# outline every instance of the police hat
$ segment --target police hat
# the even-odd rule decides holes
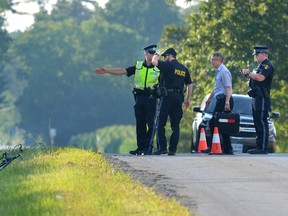
[[[174,48],[168,48],[166,51],[161,54],[161,55],[165,57],[165,56],[170,54],[174,56],[175,58],[177,54],[177,53]]]
[[[146,53],[147,52],[151,54],[154,54],[156,51],[157,45],[151,45],[146,47],[143,49]]]
[[[258,45],[253,47],[254,49],[254,53],[251,55],[256,55],[263,52],[268,53],[268,48],[269,50],[268,46],[264,45]]]

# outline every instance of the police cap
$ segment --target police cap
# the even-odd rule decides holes
[[[257,45],[253,47],[254,49],[254,53],[251,55],[256,55],[263,52],[268,53],[268,48],[269,50],[268,46],[264,45]]]
[[[157,45],[150,45],[146,47],[143,49],[146,53],[147,52],[151,54],[154,54],[156,51]]]
[[[165,56],[170,54],[174,56],[175,58],[177,54],[177,53],[174,48],[168,48],[168,49],[161,54],[161,55],[165,57]]]

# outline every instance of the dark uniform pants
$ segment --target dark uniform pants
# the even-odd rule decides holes
[[[211,133],[211,137],[213,137],[214,127],[215,121],[214,114],[217,112],[224,112],[224,109],[226,100],[226,96],[225,95],[221,95],[223,96],[221,97],[216,100],[216,104],[213,112],[213,116],[209,122],[209,126]],[[229,153],[231,150],[232,152],[232,147],[231,143],[230,134],[227,134],[223,133],[221,134],[223,143],[222,144],[223,152],[225,153]],[[234,106],[234,101],[232,97],[230,99],[230,109],[232,110]],[[209,146],[210,148],[212,147],[210,146]],[[213,142],[213,139],[212,140]],[[212,142],[211,143],[212,145]]]
[[[267,150],[268,146],[269,129],[268,124],[268,119],[267,119],[269,115],[268,110],[256,110],[254,104],[252,104],[252,114],[253,116],[256,133],[256,139],[257,149],[262,150]]]
[[[152,135],[153,129],[154,117],[156,105],[156,99],[151,97],[150,95],[143,94],[141,95],[136,95],[135,98],[135,104],[134,109],[136,121],[136,130],[137,142],[137,146],[139,150],[148,150],[149,148],[149,143]],[[148,125],[148,130],[147,128]]]
[[[183,97],[181,93],[172,93],[167,96],[163,98],[162,106],[161,107],[159,116],[158,133],[158,150],[168,151],[167,150],[167,141],[165,133],[165,126],[169,115],[172,131],[170,138],[169,151],[175,153],[177,150],[177,145],[179,141],[180,131],[180,127],[179,125],[183,115],[182,105],[183,101]]]

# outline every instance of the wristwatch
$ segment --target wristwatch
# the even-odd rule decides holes
[[[229,104],[229,101],[226,101],[225,104]]]
[[[249,75],[251,72],[249,70],[247,74],[245,74],[245,77],[249,77]]]

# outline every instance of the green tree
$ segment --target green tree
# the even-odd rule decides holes
[[[11,43],[11,39],[8,33],[5,29],[5,23],[6,21],[4,12],[11,9],[10,6],[7,1],[3,0],[1,0],[0,3],[0,42],[1,40],[0,47],[0,126],[0,131],[1,137],[3,137],[3,133],[5,133],[5,129],[10,126],[14,124],[15,117],[16,113],[15,112],[12,108],[14,100],[14,99],[9,92],[8,89],[9,78],[6,75],[4,70],[4,66],[3,66],[6,60],[5,56],[8,49]],[[3,141],[0,137],[1,143],[3,143]]]
[[[5,20],[6,22],[5,15],[4,11],[10,10],[10,6],[6,0],[0,0],[0,42],[1,40],[0,47],[0,64],[3,60],[3,58],[8,48],[11,41],[11,39],[8,34],[8,33],[5,29]],[[2,88],[3,86],[4,85],[0,85]],[[1,63],[0,67],[2,65]],[[1,70],[2,72],[2,69]]]
[[[42,134],[48,141],[48,123],[51,119],[51,127],[57,129],[56,145],[66,145],[71,136],[82,133],[88,133],[111,124],[134,124],[133,109],[133,100],[131,80],[126,77],[98,76],[94,75],[94,69],[101,65],[113,67],[124,67],[133,65],[138,58],[144,59],[142,49],[146,44],[146,39],[135,30],[124,26],[118,22],[109,23],[102,15],[105,11],[97,6],[93,12],[77,1],[63,1],[59,1],[50,14],[43,10],[35,17],[36,21],[32,28],[17,36],[9,52],[10,63],[6,64],[7,71],[17,75],[18,82],[23,83],[23,94],[19,95],[16,103],[21,115],[21,122],[19,126],[34,134]],[[155,7],[151,3],[148,7]],[[125,16],[130,16],[126,12]]]
[[[47,138],[48,134],[48,121],[51,120],[52,124],[57,130],[56,144],[65,145],[73,134],[95,130],[95,128],[102,127],[110,123],[112,118],[116,123],[130,123],[133,119],[129,113],[125,112],[127,104],[131,103],[132,98],[125,97],[130,87],[122,88],[123,82],[116,85],[106,77],[96,77],[93,73],[95,59],[97,64],[101,64],[101,59],[97,60],[98,53],[97,43],[101,43],[101,37],[98,37],[98,33],[94,32],[94,37],[89,37],[93,34],[88,32],[83,20],[79,26],[78,21],[68,16],[68,19],[57,19],[59,13],[49,16],[46,13],[46,20],[44,19],[45,13],[41,13],[37,22],[34,26],[32,30],[26,32],[16,38],[10,52],[10,58],[16,57],[15,62],[23,64],[22,69],[17,71],[18,79],[28,80],[28,85],[19,99],[16,104],[20,111],[22,119],[20,127],[24,128],[34,134],[41,134]],[[105,95],[110,91],[116,91],[111,99],[116,106],[103,107],[102,104],[107,103]],[[114,88],[109,91],[102,88],[103,82]],[[97,28],[105,29],[101,21]],[[109,117],[104,113],[112,113]],[[72,5],[71,10],[74,10],[75,5]],[[119,112],[123,113],[119,119]],[[107,34],[101,36],[108,37]],[[118,112],[113,111],[118,108]],[[125,34],[120,32],[118,35]]]
[[[184,20],[180,17],[179,8],[172,4],[168,4],[167,0],[151,0],[147,1],[137,0],[127,0],[123,1],[115,0],[108,0],[110,1],[106,4],[105,17],[109,23],[121,23],[122,26],[127,28],[132,29],[140,34],[143,38],[144,44],[150,43],[154,43],[158,42],[161,35],[163,26],[167,25],[176,24],[184,24]]]
[[[136,144],[135,142],[136,138],[135,131],[135,126],[129,125],[110,125],[112,126],[104,127],[93,132],[80,134],[72,137],[69,143],[69,145],[80,147],[86,149],[90,149],[105,153],[126,153],[131,149],[135,148]]]

